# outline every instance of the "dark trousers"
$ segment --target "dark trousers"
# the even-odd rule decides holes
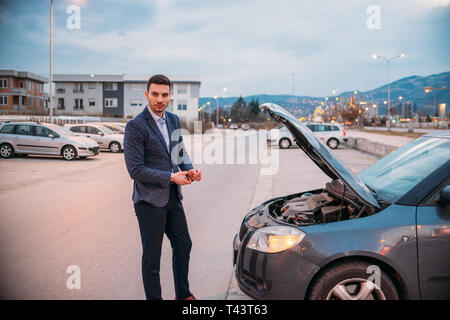
[[[172,185],[170,189],[169,201],[166,206],[161,208],[155,207],[145,202],[140,202],[134,205],[139,225],[143,250],[142,261],[142,273],[145,292],[147,300],[162,300],[160,278],[160,263],[161,251],[164,233],[166,234],[170,241],[172,249],[172,265],[176,296],[177,299],[184,299],[190,296],[188,277],[189,261],[192,244],[189,233],[183,207],[179,198],[176,185]]]

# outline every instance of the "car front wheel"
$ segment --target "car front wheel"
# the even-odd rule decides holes
[[[339,144],[339,141],[338,140],[334,138],[330,138],[327,142],[328,147],[332,149],[334,149],[338,148]]]
[[[65,160],[70,161],[75,159],[77,155],[75,148],[71,146],[66,146],[62,151],[62,155],[64,159]]]
[[[390,279],[378,266],[363,262],[349,262],[339,264],[324,272],[314,283],[310,291],[309,299],[314,300],[399,300],[397,291],[394,285]]]
[[[286,149],[290,147],[292,143],[291,143],[290,139],[286,138],[282,138],[281,140],[280,138],[279,145],[281,149]]]
[[[9,144],[7,143],[3,143],[5,144],[0,145],[0,156],[3,158],[10,158],[14,156],[14,151],[13,147]]]
[[[120,152],[121,151],[121,147],[119,143],[117,142],[111,142],[110,146],[109,147],[111,152],[116,153]]]

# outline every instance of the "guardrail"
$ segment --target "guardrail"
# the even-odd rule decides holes
[[[397,149],[397,147],[375,142],[362,138],[348,138],[346,144],[348,147],[356,149],[381,158],[391,153]]]

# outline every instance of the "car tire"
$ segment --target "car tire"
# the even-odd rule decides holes
[[[75,159],[76,159],[77,155],[76,149],[73,147],[71,146],[67,146],[63,148],[61,154],[64,160],[71,161]]]
[[[13,146],[8,143],[5,143],[0,145],[0,156],[3,158],[12,158],[14,155],[15,154]]]
[[[283,138],[279,140],[279,147],[282,149],[288,149],[292,144],[291,140],[288,138]]]
[[[121,151],[121,147],[119,143],[114,141],[110,143],[109,148],[111,152],[115,153],[119,153]]]
[[[335,138],[330,138],[327,142],[328,147],[331,149],[337,149],[339,145],[339,141]]]
[[[321,274],[311,287],[308,299],[312,300],[398,300],[399,298],[396,288],[389,277],[380,269],[379,280],[379,286],[376,285],[376,273],[373,271],[380,267],[361,261],[339,263]],[[373,276],[374,275],[375,281],[370,281]],[[375,268],[370,270],[371,265]]]

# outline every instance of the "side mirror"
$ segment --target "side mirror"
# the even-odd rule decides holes
[[[49,134],[48,137],[53,139],[54,138],[56,137],[52,134]]]
[[[447,185],[446,187],[441,190],[439,198],[439,202],[445,205],[450,205],[450,185]]]
[[[102,132],[97,133],[101,136],[104,136],[104,133]]]

